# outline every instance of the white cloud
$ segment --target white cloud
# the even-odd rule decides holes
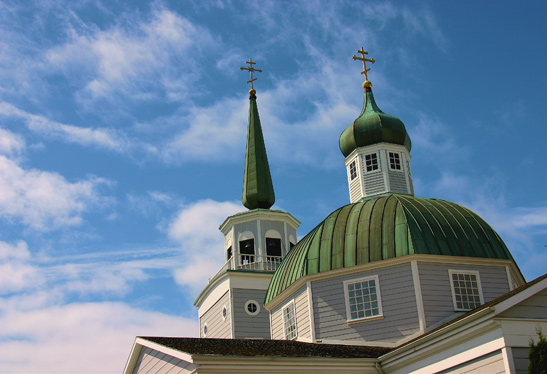
[[[100,29],[95,25],[87,25],[81,20],[69,24],[71,38],[66,44],[52,48],[46,53],[46,64],[70,75],[76,67],[80,70],[83,86],[79,94],[84,101],[110,96],[114,93],[121,93],[125,96],[138,100],[149,100],[155,98],[178,100],[186,96],[189,84],[194,81],[199,74],[198,69],[194,69],[195,58],[204,48],[211,48],[215,41],[209,32],[193,24],[185,18],[157,4],[152,6],[152,11],[147,20],[142,21],[136,13],[129,16],[125,23],[120,22],[108,29]]]
[[[30,130],[43,134],[48,137],[57,138],[70,143],[75,143],[87,146],[95,146],[115,151],[121,152],[127,148],[127,144],[125,140],[112,129],[94,129],[63,124],[49,120],[42,116],[31,114],[21,110],[6,102],[0,103],[0,115],[7,117],[13,117],[22,119]],[[12,145],[14,140],[11,140]]]
[[[168,233],[171,238],[179,242],[184,256],[184,266],[174,272],[177,283],[183,285],[190,286],[193,292],[197,292],[207,283],[207,279],[215,274],[224,263],[223,235],[218,229],[221,223],[229,216],[241,211],[243,206],[230,202],[219,202],[207,199],[197,202],[182,209],[168,227]]]
[[[35,287],[44,283],[43,277],[38,268],[28,263],[30,256],[26,242],[20,241],[15,245],[0,241],[0,294],[8,294]]]
[[[2,128],[0,128],[0,154],[8,155],[13,155],[18,154],[24,150],[26,144],[23,137],[19,135]]]
[[[73,226],[81,224],[82,220],[81,215],[89,206],[103,201],[97,191],[99,186],[106,182],[97,178],[91,178],[87,180],[71,183],[59,174],[34,169],[26,170],[10,159],[0,155],[0,217],[8,220],[15,219],[37,230],[47,231],[66,226]]]
[[[97,373],[119,373],[123,370],[135,336],[197,336],[197,319],[192,319],[136,309],[122,303],[96,303],[80,303],[29,310],[17,310],[10,307],[0,307],[0,329],[2,336],[0,343],[0,372],[8,373],[76,373],[80,372]]]

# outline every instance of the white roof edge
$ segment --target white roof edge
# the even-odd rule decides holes
[[[192,355],[172,348],[166,346],[161,344],[150,341],[145,338],[137,337],[135,343],[141,345],[139,346],[150,348],[163,353],[167,354],[171,356],[193,364],[194,363]]]
[[[547,288],[547,277],[538,282],[500,302],[494,305],[495,313],[497,315],[503,312],[517,304],[525,300],[543,290]]]
[[[227,227],[235,224],[248,222],[258,219],[278,221],[286,221],[293,226],[297,230],[301,223],[291,214],[287,212],[276,210],[254,210],[252,211],[241,212],[226,218],[223,223],[219,226],[219,230],[224,234],[228,231]]]

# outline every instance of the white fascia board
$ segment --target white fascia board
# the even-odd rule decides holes
[[[468,341],[473,337],[493,329],[499,329],[499,325],[492,318],[494,313],[490,308],[486,308],[431,333],[427,334],[420,338],[388,353],[379,358],[383,365],[394,364],[399,361],[405,361],[420,355],[430,355],[432,350],[439,351],[443,351],[446,345],[453,345]]]
[[[198,307],[199,312],[198,313],[199,317],[206,313],[230,288],[230,280],[227,273],[226,273],[213,282],[208,284],[201,295],[196,301],[194,305]]]
[[[391,373],[409,373],[415,371],[425,373],[442,371],[459,364],[484,355],[505,347],[505,343],[501,327],[492,319],[490,314],[486,320],[481,319],[480,323],[466,324],[453,331],[438,334],[434,337],[427,337],[418,340],[418,344],[411,344],[403,350],[397,349],[380,357],[382,367]],[[425,367],[429,367],[429,369],[422,371]],[[453,359],[458,356],[458,360]]]
[[[425,362],[421,361],[416,363],[413,365],[409,365],[398,372],[408,374],[417,373],[437,373],[454,367],[463,363],[468,362],[477,358],[504,348],[505,346],[503,338],[501,337],[494,340],[489,341],[479,345],[475,345],[473,341],[465,348],[469,348],[458,353],[449,351],[443,352],[443,359],[434,356]],[[393,374],[397,373],[395,370]]]
[[[187,353],[150,341],[143,338],[137,337],[135,344],[139,344],[140,346],[150,348],[160,352],[179,359],[189,363],[195,364],[193,356]]]
[[[123,374],[132,374],[134,371],[136,364],[138,361],[140,354],[142,350],[142,345],[137,343],[138,340],[142,340],[143,339],[136,338],[127,361],[124,369]]]
[[[400,257],[396,257],[385,260],[333,270],[318,273],[301,277],[278,295],[265,306],[266,310],[271,310],[280,304],[289,296],[308,282],[327,279],[380,268],[393,266],[414,261],[421,262],[433,262],[445,264],[496,266],[506,266],[515,267],[514,262],[510,260],[468,257],[461,257],[437,255],[429,255],[413,254]]]
[[[495,305],[494,307],[496,315],[501,313],[523,301],[534,295],[547,288],[547,278],[546,278],[522,291]]]
[[[252,210],[227,217],[225,221],[220,225],[219,229],[224,235],[235,225],[259,220],[270,221],[287,222],[292,228],[296,230],[300,226],[300,222],[289,213],[280,211],[270,210]]]
[[[530,337],[531,338],[537,337],[537,328],[540,327],[543,331],[547,331],[547,317],[544,319],[510,318],[494,318],[501,326],[506,343],[507,346],[514,347],[522,347],[529,348]]]
[[[194,364],[200,364],[199,373],[299,373],[354,373],[358,372],[363,374],[370,373],[378,374],[375,368],[376,358],[336,358],[314,357],[282,357],[270,356],[252,357],[212,355],[194,355]]]

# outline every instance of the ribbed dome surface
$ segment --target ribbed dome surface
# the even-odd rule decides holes
[[[454,203],[436,199],[420,198],[403,195],[390,194],[372,197],[340,208],[333,212],[298,243],[285,258],[273,276],[265,300],[266,304],[300,278],[307,275],[414,254],[438,255],[503,259],[513,259],[501,238],[482,218],[468,209]]]
[[[403,122],[399,118],[386,114],[380,110],[375,101],[372,91],[369,89],[365,92],[363,109],[359,117],[347,128],[342,133],[339,140],[340,151],[347,157],[356,148],[384,142],[402,145],[406,147],[410,152],[411,148],[411,142]]]

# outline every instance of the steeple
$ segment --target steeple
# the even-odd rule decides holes
[[[340,150],[346,158],[346,162],[351,203],[355,202],[365,197],[387,193],[395,193],[413,195],[413,184],[410,169],[410,159],[411,141],[404,124],[399,118],[384,113],[376,103],[372,91],[372,84],[368,79],[366,62],[375,63],[374,59],[364,58],[367,53],[361,48],[358,52],[362,57],[353,56],[353,60],[359,60],[363,62],[363,69],[361,73],[366,77],[363,83],[364,93],[364,99],[363,110],[357,119],[342,132],[339,141]]]
[[[241,67],[242,70],[248,70],[251,75],[251,79],[246,83],[251,83],[251,89],[249,92],[249,98],[250,102],[245,165],[242,202],[244,206],[250,210],[259,209],[268,209],[275,203],[275,196],[267,156],[256,100],[256,92],[253,87],[253,82],[257,79],[252,77],[254,71],[262,72],[262,70],[253,68],[254,63],[251,59],[248,62],[249,68]]]

